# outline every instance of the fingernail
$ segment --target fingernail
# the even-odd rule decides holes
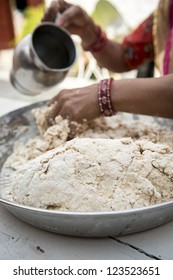
[[[58,25],[63,25],[64,23],[64,19],[60,17],[54,22]]]

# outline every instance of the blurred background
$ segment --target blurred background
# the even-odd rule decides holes
[[[1,95],[3,94],[2,81],[6,81],[9,82],[9,75],[12,64],[13,52],[16,45],[26,34],[32,32],[35,26],[40,22],[46,7],[50,5],[51,0],[0,0],[0,80],[1,82],[0,87]],[[155,9],[159,0],[92,0],[88,1],[84,0],[69,0],[67,1],[79,5],[85,9],[93,18],[96,22],[104,28],[109,38],[121,41],[123,37],[136,27],[139,23]],[[68,75],[71,77],[77,77],[78,79],[95,80],[111,75],[115,75],[117,79],[123,76],[132,77],[136,76],[136,71],[132,71],[129,73],[120,74],[110,73],[105,69],[100,69],[90,53],[84,53],[80,45],[80,39],[74,36],[73,35],[77,48],[78,57],[75,64]]]

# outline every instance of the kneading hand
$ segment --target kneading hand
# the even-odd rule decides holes
[[[53,108],[50,112],[48,116],[48,120],[54,119],[57,115],[61,115],[63,118],[67,118],[70,122],[73,121],[80,123],[84,120],[91,120],[99,116],[100,114],[98,102],[97,91],[98,87],[97,83],[89,86],[81,88],[75,89],[62,90],[59,94],[54,97],[49,104],[54,104]]]

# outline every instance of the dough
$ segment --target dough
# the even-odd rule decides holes
[[[106,139],[76,138],[58,147],[47,152],[26,163],[22,166],[14,173],[13,184],[6,195],[13,201],[17,203],[40,208],[68,211],[107,211],[128,209],[148,206],[173,199],[173,154],[169,146],[162,144],[156,144],[146,140],[137,140],[135,141],[130,138],[114,139]]]
[[[144,116],[143,120],[131,119],[131,114],[117,115],[109,118],[101,117],[90,122],[85,122],[81,124],[73,123],[74,130],[73,135],[71,133],[68,120],[63,119],[59,116],[52,120],[52,124],[48,125],[45,117],[52,107],[41,107],[33,110],[32,112],[36,120],[38,127],[39,135],[34,138],[29,139],[25,144],[20,141],[15,143],[12,155],[7,160],[4,166],[16,169],[21,165],[43,154],[48,151],[64,144],[71,138],[76,138],[74,137],[82,138],[120,139],[126,137],[130,137],[134,140],[145,139],[154,143],[164,144],[169,145],[172,149],[173,145],[173,131],[166,127],[154,122],[153,118]]]
[[[101,117],[91,122],[80,124],[73,123],[74,130],[72,135],[68,121],[63,119],[59,116],[52,120],[52,124],[49,126],[45,118],[51,107],[41,107],[33,110],[39,133],[35,138],[30,139],[25,143],[20,141],[15,143],[13,152],[4,165],[3,170],[8,171],[15,170],[14,174],[13,183],[9,189],[4,190],[3,197],[11,200],[17,203],[45,209],[51,209],[67,211],[104,211],[121,210],[148,206],[168,201],[173,199],[173,133],[171,129],[153,121],[153,118],[144,117],[143,120],[137,119],[131,119],[129,113],[124,119],[124,114],[107,118]],[[73,136],[73,140],[68,141]]]

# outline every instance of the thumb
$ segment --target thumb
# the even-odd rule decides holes
[[[71,6],[66,10],[62,13],[58,13],[57,16],[56,21],[55,21],[57,25],[60,25],[66,28],[67,27],[72,24],[75,24],[75,22],[79,15],[78,16],[79,12],[79,8],[77,6],[73,6],[73,5]]]
[[[58,13],[55,20],[55,24],[62,26],[64,25],[64,18],[63,14],[59,13]]]

